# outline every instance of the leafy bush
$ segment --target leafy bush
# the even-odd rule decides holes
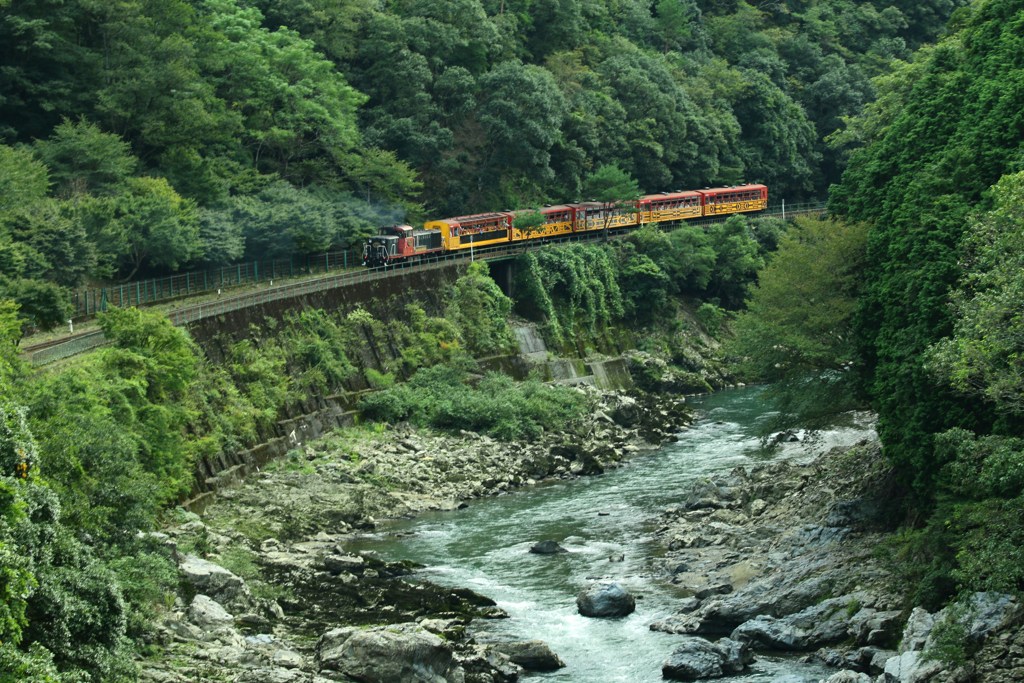
[[[437,366],[417,372],[408,383],[373,393],[360,399],[359,407],[366,418],[394,423],[407,420],[418,425],[453,431],[468,430],[480,432],[502,440],[535,438],[544,431],[562,427],[581,417],[589,407],[589,400],[575,389],[546,385],[536,381],[516,382],[506,376],[493,373],[485,375],[475,386],[469,383],[470,377],[464,368],[452,366]]]
[[[705,302],[700,305],[696,312],[696,317],[708,332],[712,336],[717,335],[720,330],[722,325],[727,318],[726,312],[720,307],[711,303]]]
[[[929,638],[929,645],[923,654],[925,659],[938,661],[950,667],[955,667],[965,665],[975,649],[969,641],[967,628],[965,621],[968,615],[968,605],[961,603],[951,603],[945,610],[944,616],[935,623]]]
[[[27,650],[19,649],[15,644],[5,640],[0,643],[0,683],[61,683],[62,679],[53,661],[53,654],[37,643],[33,643]]]
[[[382,373],[372,368],[365,368],[364,374],[368,384],[373,389],[384,389],[393,387],[395,384],[395,379],[393,375],[389,373]]]
[[[609,248],[591,244],[574,244],[546,248],[537,252],[531,252],[521,257],[520,265],[518,305],[523,313],[541,318],[544,335],[557,346],[573,341],[577,332],[593,334],[622,317],[625,311],[623,295],[619,285],[616,263]]]
[[[428,316],[422,307],[414,303],[405,306],[407,322],[396,318],[390,321],[394,336],[400,340],[402,370],[407,377],[420,368],[447,362],[464,353],[462,339],[467,338],[456,322],[448,318]],[[483,353],[480,348],[489,348],[496,342],[499,348],[491,348],[491,352],[504,348],[505,337],[509,335],[505,318],[499,310],[490,312],[487,316],[490,322],[476,322],[481,329],[477,332],[473,343],[480,347],[476,351]],[[493,292],[483,293],[479,294],[483,299],[495,297]],[[465,294],[457,287],[453,298],[457,299]],[[479,285],[485,288],[495,284],[491,281],[489,286],[486,282]],[[460,321],[464,324],[471,324],[464,316]],[[468,311],[460,309],[463,315]]]
[[[507,352],[513,348],[514,340],[507,321],[512,308],[512,301],[502,293],[497,284],[489,277],[487,264],[483,261],[474,261],[467,269],[466,273],[456,281],[447,307],[446,318],[457,326],[464,341],[466,350],[475,357],[479,357]]]
[[[619,251],[619,286],[623,296],[624,315],[641,324],[648,324],[670,316],[672,312],[669,296],[671,288],[671,282],[668,276],[649,256],[637,252],[628,245],[624,245]]]

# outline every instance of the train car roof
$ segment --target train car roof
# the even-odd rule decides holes
[[[750,183],[733,186],[729,186],[710,188],[706,188],[696,191],[705,194],[710,193],[714,193],[734,191],[767,189],[767,186],[762,184]]]
[[[685,190],[687,191],[666,192],[651,194],[640,197],[639,202],[652,201],[671,199],[675,199],[700,196],[698,191],[692,190]]]
[[[380,235],[384,234],[403,233],[410,231],[414,229],[412,226],[405,224],[395,224],[391,225],[378,227],[378,234]]]
[[[453,217],[439,219],[432,221],[427,221],[432,223],[437,222],[446,223],[450,225],[459,225],[465,223],[473,223],[498,218],[506,218],[511,215],[511,212],[492,212],[488,213],[475,214]]]

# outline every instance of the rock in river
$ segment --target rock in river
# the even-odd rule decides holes
[[[635,611],[635,598],[619,584],[614,582],[598,582],[587,587],[578,595],[576,603],[580,614],[589,617],[620,617],[625,616]]]
[[[529,551],[530,553],[547,555],[550,554],[564,553],[569,552],[554,540],[545,540],[537,543],[532,546]]]
[[[539,640],[532,640],[494,644],[494,649],[508,656],[511,661],[529,671],[553,671],[566,666],[563,660],[545,643]]]

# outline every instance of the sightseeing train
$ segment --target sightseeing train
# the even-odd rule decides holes
[[[545,220],[541,225],[521,230],[514,226],[514,218],[526,211],[506,211],[471,215],[427,221],[421,230],[405,224],[381,227],[378,234],[368,239],[363,249],[363,264],[372,267],[404,263],[432,255],[529,240],[557,237],[605,229],[617,229],[653,223],[673,222],[692,218],[721,216],[730,214],[761,211],[767,208],[768,190],[764,184],[745,184],[738,186],[662,193],[644,196],[628,206],[609,208],[609,204],[594,202],[547,206],[539,210]]]

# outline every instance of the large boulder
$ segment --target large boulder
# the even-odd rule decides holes
[[[552,671],[565,667],[565,663],[547,644],[540,640],[530,640],[514,642],[494,644],[494,649],[508,656],[512,662],[529,671]]]
[[[863,602],[872,600],[866,593],[855,593],[837,598],[832,598],[780,618],[760,615],[743,623],[733,631],[730,637],[774,650],[799,651],[813,650],[823,646],[848,641],[861,645],[881,645],[894,640],[901,613],[894,611],[881,611],[863,606]]]
[[[974,594],[968,599],[965,614],[957,619],[963,626],[968,638],[976,642],[981,641],[994,631],[1000,630],[1009,624],[1020,620],[1022,609],[1020,604],[1014,596],[995,592],[979,592]]]
[[[715,644],[698,637],[686,637],[676,648],[662,665],[662,675],[664,679],[688,681],[720,677],[741,672],[754,660],[747,644],[723,638]]]
[[[244,580],[225,568],[212,562],[193,555],[186,555],[179,564],[179,570],[184,580],[195,592],[209,596],[223,605],[234,606],[248,605],[251,601],[251,593]]]
[[[922,650],[935,624],[935,616],[921,607],[914,607],[905,625],[899,648],[899,653]]]
[[[892,657],[886,662],[884,672],[884,682],[889,683],[923,683],[930,680],[937,674],[945,669],[945,665],[937,661],[926,659],[921,651],[908,651],[896,657]]]
[[[856,672],[848,670],[843,670],[832,675],[823,683],[872,683],[873,679],[867,674],[860,672]]]
[[[583,589],[579,594],[576,602],[580,614],[589,617],[620,617],[625,616],[635,611],[636,603],[634,597],[620,585],[614,582],[598,582]]]
[[[233,679],[233,683],[308,683],[310,679],[308,674],[297,669],[260,667],[242,672]]]
[[[462,670],[454,663],[452,648],[443,640],[414,623],[405,623],[363,630],[349,627],[335,629],[322,635],[316,646],[316,663],[319,671],[333,671],[363,683],[392,683],[398,681],[406,683],[454,683],[462,678]]]

